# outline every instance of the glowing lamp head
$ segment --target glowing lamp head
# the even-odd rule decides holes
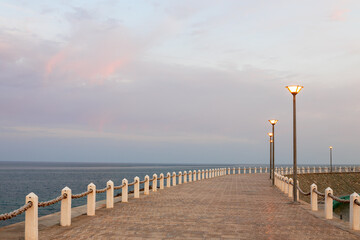
[[[332,149],[334,147],[330,146],[329,148]]]
[[[278,121],[279,120],[271,119],[273,120],[267,120],[273,125],[275,125]]]
[[[272,131],[271,133],[270,131],[268,134],[269,137],[272,137],[273,135]]]
[[[295,95],[299,93],[303,87],[304,86],[296,85],[289,85],[291,86],[286,86],[286,87],[289,91],[291,94]]]

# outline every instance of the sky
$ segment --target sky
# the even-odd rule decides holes
[[[329,160],[329,145],[333,146],[333,164],[360,164],[359,149],[360,89],[360,2],[355,0],[322,0],[314,1],[254,0],[250,1],[230,0],[165,1],[155,0],[132,1],[110,0],[94,1],[76,0],[72,1],[58,0],[49,1],[1,0],[0,8],[0,161],[112,162],[139,163],[267,164],[269,160],[269,140],[267,133],[272,130],[268,119],[279,119],[275,129],[275,161],[279,164],[292,164],[292,96],[284,86],[295,84],[303,85],[304,89],[297,95],[298,164],[327,164]]]

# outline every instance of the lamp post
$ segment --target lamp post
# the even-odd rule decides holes
[[[294,200],[293,200],[296,204],[297,200],[297,150],[296,145],[297,147],[296,140],[296,95],[300,92],[303,87],[304,86],[296,85],[292,85],[290,86],[286,86],[286,87],[290,92],[293,96],[293,194]]]
[[[333,147],[331,146],[329,147],[330,153],[330,172],[332,172],[332,151]]]
[[[278,121],[279,120],[272,119],[271,120],[267,120],[272,124],[272,167],[271,171],[272,177],[272,185],[274,185],[274,160],[275,156],[274,154],[275,150],[274,146],[275,142],[275,138],[274,129],[275,125]]]
[[[269,140],[270,144],[270,166],[269,170],[270,168],[269,174],[270,172],[269,176],[270,174],[270,179],[272,179],[272,170],[271,172],[272,168],[272,140],[273,142],[272,137],[273,135],[271,131],[270,133],[268,133],[269,138],[270,136],[270,142]]]

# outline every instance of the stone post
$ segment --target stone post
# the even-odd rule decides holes
[[[60,225],[63,226],[70,226],[71,224],[71,203],[72,197],[71,189],[67,187],[66,187],[62,189],[61,194],[62,195],[66,194],[67,196],[66,198],[61,200],[61,204],[60,221]]]
[[[127,201],[128,203],[128,180],[124,178],[122,181],[122,185],[125,185],[122,188],[122,202],[126,203]]]
[[[173,172],[172,175],[172,185],[175,186],[176,186],[176,172]]]
[[[285,184],[286,186],[285,178],[283,175],[281,178],[282,182],[282,186],[281,191],[285,193],[285,186],[286,188]]]
[[[333,190],[329,187],[325,189],[325,219],[332,219],[333,217],[333,199],[328,196],[328,194],[333,194]]]
[[[195,170],[193,170],[193,181],[197,181],[197,171]]]
[[[114,204],[114,185],[113,181],[109,180],[106,185],[107,186],[106,195],[106,208],[113,208]]]
[[[184,183],[187,183],[187,175],[188,177],[187,171],[184,171],[184,174],[183,179]]]
[[[205,179],[205,170],[204,169],[200,172],[202,172],[202,175],[201,179]]]
[[[285,184],[284,192],[287,196],[288,192],[288,177],[286,177],[284,178]]]
[[[149,189],[150,179],[148,175],[147,174],[144,178],[145,182],[144,183],[144,195],[149,195]]]
[[[164,175],[162,172],[160,175],[159,185],[160,183],[160,189],[164,189]]]
[[[310,187],[310,194],[311,206],[311,210],[314,211],[318,211],[318,196],[314,191],[318,190],[317,189],[317,185],[313,183]]]
[[[32,192],[26,196],[26,200],[25,203],[32,202],[32,206],[25,212],[25,240],[38,240],[38,196]]]
[[[201,170],[198,170],[198,175],[197,180],[201,180]]]
[[[88,191],[91,190],[93,191],[87,195],[87,215],[90,216],[95,216],[95,212],[96,198],[96,186],[92,183],[90,183],[87,188]]]
[[[339,169],[339,172],[342,172],[342,167],[340,165]]]
[[[140,179],[137,175],[134,179],[135,182],[134,187],[134,198],[139,198],[140,196]]]
[[[299,189],[297,189],[297,201],[299,201],[299,195],[300,197]],[[299,180],[297,180],[297,187],[299,188],[300,187]]]
[[[153,174],[152,189],[153,192],[156,192],[157,190],[157,174]]]
[[[254,170],[254,173],[257,173],[257,168],[255,166]]]
[[[289,180],[288,188],[289,186],[288,191],[288,196],[289,198],[293,198],[293,184],[292,186],[293,182],[293,180],[291,177]]]
[[[352,230],[360,230],[360,206],[359,206],[353,202],[356,200],[360,201],[359,195],[358,194],[354,192],[354,193],[350,195],[350,205],[349,210],[350,215],[349,219],[350,227]]]
[[[180,170],[179,172],[178,176],[179,175],[178,179],[178,183],[179,185],[182,184],[182,173]]]
[[[308,165],[307,169],[307,173],[310,173],[310,167]]]
[[[188,174],[189,180],[189,182],[192,182],[192,176],[193,174],[191,170],[190,170]]]
[[[320,166],[318,172],[321,173],[322,171],[321,167]]]
[[[262,167],[260,167],[260,173],[262,173]]]
[[[168,171],[167,176],[167,184],[166,185],[168,188],[171,187],[171,175]]]
[[[268,170],[266,166],[265,171],[265,173],[268,173]]]
[[[314,165],[313,169],[313,173],[316,173],[316,167]]]

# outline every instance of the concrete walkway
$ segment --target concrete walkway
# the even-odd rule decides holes
[[[342,226],[339,220],[326,220],[308,212],[306,204],[298,205],[293,205],[285,195],[271,186],[267,174],[252,174],[250,175],[231,175],[180,185],[162,190],[155,193],[151,192],[149,196],[141,195],[140,199],[129,199],[129,203],[116,203],[114,209],[100,209],[96,211],[96,216],[90,217],[83,215],[72,219],[72,227],[53,226],[39,231],[39,239],[180,239],[299,239],[360,239],[359,235]]]

